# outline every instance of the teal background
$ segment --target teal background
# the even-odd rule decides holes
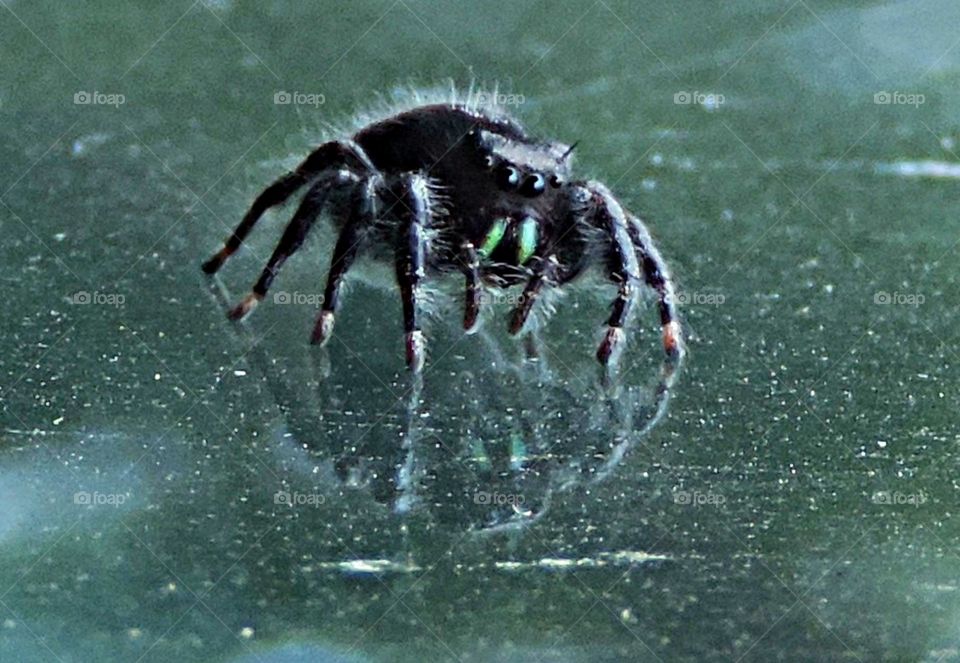
[[[957,501],[958,109],[960,7],[948,0],[731,2],[441,2],[437,1],[65,3],[1,0],[0,5],[0,275],[4,293],[0,329],[0,660],[21,661],[951,661],[960,659]],[[648,222],[679,282],[690,349],[667,414],[649,436],[638,433],[658,371],[656,315],[649,307],[638,316],[616,398],[604,401],[591,355],[610,291],[585,284],[566,295],[543,335],[546,368],[520,366],[520,350],[503,333],[508,307],[495,307],[482,336],[461,337],[456,282],[429,328],[431,353],[416,407],[402,363],[399,300],[364,267],[352,281],[327,357],[306,345],[315,307],[266,303],[241,327],[232,326],[199,269],[262,187],[304,155],[326,127],[411,86],[449,85],[498,84],[532,132],[568,142],[576,141],[579,172],[605,181]],[[269,215],[219,278],[234,300],[248,288],[281,231],[289,207]],[[334,237],[321,229],[283,271],[274,290],[310,294],[320,290]],[[540,518],[508,534],[477,534],[493,518],[472,499],[477,490],[519,495]],[[395,468],[412,458],[419,497],[408,511],[391,501]],[[625,440],[631,448],[614,474],[590,484],[598,459]],[[574,474],[516,460],[544,450],[548,459],[580,463]],[[279,91],[323,94],[323,105],[276,105]],[[121,105],[75,104],[75,93],[123,94]],[[322,504],[278,505],[276,491],[313,495]]]

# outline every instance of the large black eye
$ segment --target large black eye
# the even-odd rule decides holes
[[[520,174],[517,168],[509,165],[501,165],[496,172],[496,180],[498,185],[502,188],[509,189],[517,187],[520,181]]]
[[[564,180],[559,176],[555,174],[550,176],[549,181],[550,185],[554,188],[559,188],[564,184]]]
[[[521,188],[521,193],[526,196],[532,197],[537,196],[543,193],[545,189],[545,179],[543,175],[538,173],[536,173],[529,176],[525,179]]]

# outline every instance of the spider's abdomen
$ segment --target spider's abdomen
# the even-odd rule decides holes
[[[453,150],[464,143],[471,132],[479,128],[503,130],[507,128],[512,132],[519,132],[519,128],[511,122],[501,121],[459,106],[438,104],[417,108],[365,128],[355,135],[354,139],[362,148],[376,167],[383,172],[396,172],[432,170],[450,156]]]

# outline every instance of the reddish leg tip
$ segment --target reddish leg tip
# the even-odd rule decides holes
[[[246,317],[257,305],[262,300],[262,296],[252,293],[243,299],[244,300],[228,313],[228,318],[234,321],[238,321]]]
[[[673,321],[663,326],[663,341],[664,349],[667,355],[672,358],[676,358],[682,353],[681,332],[679,322]]]
[[[407,334],[405,338],[406,354],[407,365],[412,372],[417,373],[421,372],[425,362],[425,340],[422,331],[416,330]]]
[[[463,324],[464,331],[469,334],[473,333],[477,330],[478,324],[478,316],[476,311],[467,311],[465,314]]]
[[[516,335],[521,332],[525,325],[527,320],[527,312],[519,308],[513,312],[508,329],[508,332],[512,335]]]
[[[332,334],[335,320],[334,313],[331,311],[324,310],[321,313],[314,327],[311,337],[311,344],[323,346],[328,342]]]
[[[225,248],[224,248],[202,264],[202,269],[206,274],[211,275],[215,274],[222,266],[230,255],[230,252]]]
[[[606,334],[597,351],[596,355],[597,359],[601,364],[606,365],[610,364],[619,354],[622,349],[625,339],[625,333],[621,327],[609,327]]]

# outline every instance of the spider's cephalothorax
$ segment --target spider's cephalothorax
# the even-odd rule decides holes
[[[665,352],[677,358],[683,350],[668,270],[642,221],[625,210],[602,183],[570,179],[570,145],[534,140],[511,118],[459,103],[422,105],[365,126],[348,139],[321,144],[298,167],[263,190],[223,248],[202,266],[211,275],[239,248],[264,211],[283,202],[303,186],[310,186],[251,293],[229,314],[234,320],[243,317],[263,298],[284,261],[299,248],[322,209],[330,204],[338,231],[322,307],[311,341],[323,344],[332,334],[342,280],[359,252],[369,247],[390,248],[402,302],[408,366],[417,372],[423,367],[425,344],[421,328],[421,284],[431,273],[458,271],[466,278],[464,328],[475,329],[484,285],[508,287],[525,281],[525,288],[510,321],[511,333],[521,332],[538,298],[547,288],[564,286],[595,260],[619,288],[596,358],[605,365],[614,361],[625,340],[624,326],[643,282],[657,292]]]

